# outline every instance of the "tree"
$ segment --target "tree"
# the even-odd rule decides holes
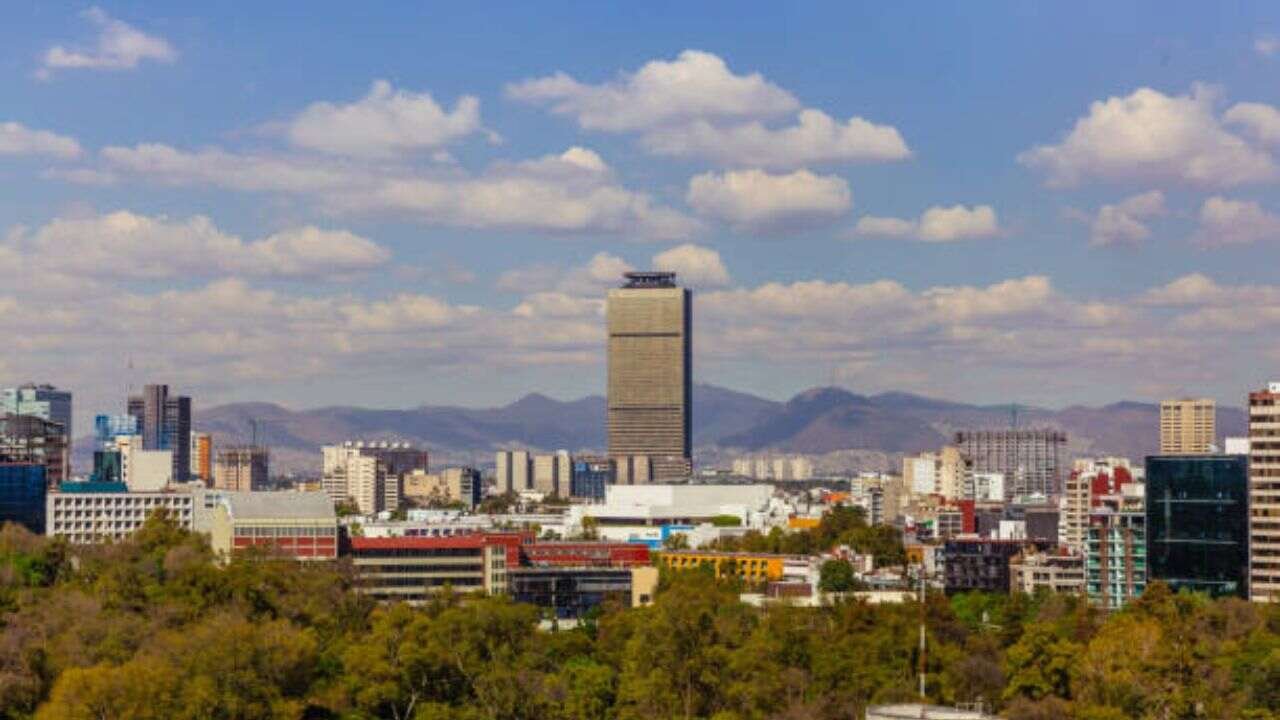
[[[825,592],[846,592],[855,589],[857,581],[852,567],[847,561],[832,559],[824,562],[820,567],[819,589]]]
[[[686,550],[690,549],[689,539],[686,533],[672,533],[665,537],[662,542],[664,550],[673,551]]]

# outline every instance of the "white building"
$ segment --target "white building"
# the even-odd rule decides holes
[[[171,450],[143,450],[141,436],[122,436],[115,439],[121,455],[122,478],[130,492],[158,492],[168,487],[173,481],[173,459]]]
[[[1251,447],[1250,439],[1247,437],[1226,437],[1224,440],[1224,454],[1231,455],[1249,455]]]
[[[46,500],[46,534],[55,537],[64,537],[75,544],[91,544],[121,540],[140,528],[149,516],[161,509],[167,510],[182,528],[195,529],[194,523],[199,492],[179,490],[166,492],[64,492],[50,493]]]
[[[571,506],[565,519],[565,529],[569,534],[580,532],[584,518],[591,518],[602,539],[657,543],[675,526],[688,535],[696,526],[704,525],[716,534],[739,533],[751,528],[760,529],[784,525],[794,508],[775,496],[772,486],[764,484],[742,485],[615,485],[607,487],[605,503]],[[710,524],[712,518],[734,517],[738,524],[732,527],[718,528]]]
[[[362,514],[372,515],[385,510],[395,510],[399,508],[403,494],[403,476],[415,470],[428,470],[428,459],[426,451],[416,449],[407,443],[350,441],[340,444],[322,447],[323,461],[322,486],[334,502],[351,499]]]
[[[1005,474],[997,472],[975,472],[969,476],[971,485],[966,495],[978,502],[1003,502],[1005,498]]]

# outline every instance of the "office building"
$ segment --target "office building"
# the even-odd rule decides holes
[[[613,542],[579,541],[539,541],[520,545],[520,561],[522,565],[537,567],[640,567],[649,566],[651,562],[651,551],[644,544]]]
[[[37,416],[5,414],[0,416],[0,462],[35,463],[45,466],[45,479],[49,487],[54,487],[70,477],[70,449],[63,425]]]
[[[651,596],[656,592],[657,575],[646,571],[651,568],[597,567],[520,567],[507,570],[508,591],[515,602],[529,604],[541,608],[556,619],[577,619],[610,600],[624,607],[631,607],[633,596]]]
[[[60,390],[51,385],[29,383],[15,388],[6,388],[0,391],[0,414],[26,415],[40,418],[61,425],[69,447],[74,436],[72,430],[72,393]]]
[[[234,446],[216,450],[213,472],[214,487],[221,490],[240,492],[263,491],[269,487],[269,450],[262,446]]]
[[[189,530],[194,528],[195,493],[183,491],[147,492],[127,492],[124,486],[104,483],[81,482],[60,484],[58,492],[49,493],[46,500],[46,535],[64,538],[75,544],[93,544],[124,539],[142,526],[153,513],[163,510],[181,527]]]
[[[225,559],[234,553],[251,549],[271,555],[298,560],[334,560],[338,554],[338,523],[333,504],[325,492],[268,491],[264,492],[228,492],[219,494],[217,507],[213,511],[210,531],[211,547]]]
[[[121,472],[120,479],[131,492],[157,492],[167,489],[173,482],[173,471],[172,450],[147,450],[142,448],[141,438],[137,436],[118,436],[115,441]],[[104,474],[99,480],[108,481],[112,479],[108,474]]]
[[[10,462],[0,461],[0,525],[10,522],[21,524],[33,533],[44,534],[46,527],[46,506],[47,482],[45,478],[46,468],[43,464],[26,462]]]
[[[1097,505],[1090,511],[1086,539],[1086,590],[1090,603],[1109,611],[1121,608],[1145,590],[1147,579],[1147,554],[1146,511],[1142,483],[1131,483],[1121,488],[1121,493],[1096,497]]]
[[[428,473],[422,470],[415,470],[403,476],[403,498],[419,506],[434,506],[458,505],[471,510],[483,500],[484,492],[484,485],[479,471],[469,467],[450,467],[434,473]]]
[[[399,508],[403,497],[404,476],[417,470],[429,471],[429,453],[402,442],[372,441],[348,441],[342,444],[322,447],[323,465],[322,484],[334,502],[352,501],[361,514],[371,515],[384,511],[393,511]]]
[[[1159,446],[1161,455],[1202,454],[1211,452],[1216,442],[1216,405],[1213,399],[1178,399],[1161,401],[1160,408]]]
[[[213,459],[212,438],[209,433],[199,432],[192,432],[190,436],[190,472],[193,477],[209,484],[213,479]]]
[[[532,460],[529,451],[504,450],[496,452],[495,459],[495,484],[500,493],[518,493],[524,490],[532,490]]]
[[[471,534],[448,537],[405,537],[383,538],[355,537],[349,539],[349,552],[359,591],[379,600],[400,601],[419,604],[428,600],[431,595],[448,587],[459,593],[501,594],[507,591],[507,568],[518,561],[518,549],[521,539],[519,535],[499,536],[488,534]]]
[[[1280,382],[1271,382],[1265,390],[1249,393],[1249,532],[1250,574],[1248,592],[1251,600],[1261,602],[1280,601]]]
[[[142,393],[128,398],[127,412],[137,420],[137,433],[142,436],[143,450],[168,450],[172,451],[173,477],[176,482],[188,482],[190,476],[191,399],[186,396],[171,396],[167,385],[154,384],[144,386]]]
[[[570,496],[575,499],[583,499],[597,501],[605,500],[607,486],[615,484],[616,478],[616,468],[614,459],[606,457],[579,457],[574,459],[570,489]]]
[[[1034,494],[1049,496],[1057,495],[1061,490],[1063,465],[1065,461],[1066,434],[1055,430],[1010,430],[959,431],[955,436],[955,442],[970,472],[991,472],[1004,474],[1004,490],[1006,498]]]
[[[628,455],[624,456],[613,456],[615,471],[615,483],[621,485],[645,485],[654,482],[653,467],[648,456],[640,455]]]
[[[549,497],[568,497],[572,475],[572,458],[567,451],[562,450],[552,454],[542,454],[533,456],[533,490]]]
[[[653,479],[658,482],[688,477],[692,472],[690,411],[692,399],[692,303],[690,290],[676,286],[674,273],[664,272],[625,273],[626,284],[608,292],[606,310],[608,339],[607,358],[607,417],[608,453],[612,456],[644,455],[650,458]]]
[[[1186,588],[1215,596],[1230,595],[1245,597],[1248,574],[1248,458],[1243,455],[1182,455],[1148,457],[1146,461],[1146,523],[1148,579],[1165,581],[1174,591]]]

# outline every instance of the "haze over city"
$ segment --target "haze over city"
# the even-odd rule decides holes
[[[820,384],[866,392],[902,390],[962,401],[1060,406],[1196,392],[1237,407],[1279,357],[1270,332],[1280,312],[1273,267],[1280,223],[1276,145],[1280,132],[1280,17],[1271,5],[939,4],[927,9],[846,5],[760,6],[725,23],[726,5],[369,7],[319,2],[305,12],[142,3],[95,6],[47,3],[11,8],[0,32],[0,70],[7,78],[0,120],[1,324],[11,350],[0,358],[0,380],[50,380],[77,389],[79,419],[158,378],[198,395],[202,406],[255,398],[299,408],[332,405],[504,404],[536,389],[567,400],[604,390],[603,294],[626,269],[672,269],[695,292],[694,379],[778,399]]]

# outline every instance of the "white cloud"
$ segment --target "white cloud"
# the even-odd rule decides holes
[[[91,7],[80,15],[99,29],[96,46],[90,49],[55,45],[49,48],[44,54],[38,76],[46,78],[55,70],[66,69],[99,69],[110,70],[133,69],[142,61],[149,60],[165,63],[175,62],[178,52],[163,38],[147,34],[124,22],[111,17],[98,7]]]
[[[722,127],[702,119],[680,126],[658,128],[644,135],[644,144],[655,153],[666,156],[707,158],[724,165],[753,165],[777,169],[790,169],[810,164],[840,161],[894,161],[910,158],[911,152],[897,129],[887,125],[878,125],[856,116],[841,124],[819,110],[807,109],[799,112],[797,124],[773,130],[758,122]]]
[[[640,130],[698,119],[734,119],[770,117],[796,110],[800,104],[791,94],[767,81],[759,74],[735,75],[717,55],[697,50],[685,50],[673,61],[653,60],[633,73],[623,73],[615,80],[597,85],[584,84],[562,73],[512,84],[507,87],[508,96],[521,101],[549,105],[553,113],[574,118],[583,129],[620,132]]]
[[[1223,116],[1224,120],[1229,124],[1242,126],[1248,134],[1259,142],[1272,145],[1280,145],[1280,111],[1273,106],[1262,103],[1237,103],[1226,111]]]
[[[390,259],[390,252],[371,241],[343,230],[324,230],[311,226],[288,229],[249,243],[218,229],[206,216],[194,216],[185,220],[171,220],[163,216],[150,217],[123,210],[86,218],[58,218],[35,230],[14,232],[5,242],[10,252],[30,269],[89,278],[148,279],[226,275],[307,278],[340,278],[382,266]]]
[[[81,147],[75,139],[48,131],[32,129],[16,122],[0,122],[0,155],[41,155],[64,159],[72,159],[81,155]]]
[[[722,173],[706,173],[690,178],[686,199],[689,205],[702,214],[728,223],[743,230],[758,233],[780,232],[833,222],[848,211],[853,202],[847,182],[835,175],[816,175],[806,170],[800,170],[789,174],[775,175],[759,170],[744,170]]]
[[[703,51],[686,50],[673,61],[653,60],[634,73],[623,73],[616,80],[596,85],[585,84],[563,73],[510,85],[506,94],[517,100],[549,106],[553,113],[574,118],[582,129],[612,132],[640,132],[642,144],[653,153],[667,156],[709,159],[726,166],[793,170],[814,163],[895,161],[910,158],[911,152],[898,130],[854,115],[842,123],[820,110],[803,108],[794,96],[757,74],[735,75],[720,57]],[[793,116],[791,124],[772,128],[763,122]]]
[[[950,207],[934,206],[926,209],[917,220],[911,220],[892,217],[866,216],[860,217],[853,230],[854,235],[870,237],[907,238],[928,242],[952,242],[961,240],[992,237],[998,235],[1000,230],[997,214],[991,206],[986,205],[966,206],[959,204]]]
[[[428,224],[487,229],[499,228],[573,234],[599,233],[653,240],[683,240],[699,232],[701,224],[677,210],[658,204],[649,195],[620,186],[602,157],[587,148],[573,147],[563,153],[515,163],[499,163],[474,176],[453,168],[429,174],[365,165],[354,167],[325,160],[285,156],[235,154],[212,148],[191,153],[164,145],[152,144],[135,146],[103,148],[102,158],[115,170],[180,185],[208,184],[237,190],[279,192],[311,196],[325,212],[399,215]]]
[[[1263,209],[1256,201],[1241,201],[1215,196],[1205,200],[1201,207],[1199,219],[1200,223],[1196,236],[1197,241],[1204,245],[1221,245],[1250,243],[1262,240],[1280,240],[1280,217]]]
[[[1202,273],[1193,273],[1178,278],[1162,286],[1151,288],[1140,296],[1139,301],[1143,304],[1156,307],[1184,307],[1207,306],[1236,307],[1242,305],[1256,306],[1267,305],[1280,305],[1280,287],[1255,285],[1224,286]]]
[[[681,284],[704,288],[728,285],[730,280],[729,274],[718,252],[713,249],[692,244],[683,244],[657,254],[652,259],[652,267],[657,270],[676,272]]]
[[[1254,40],[1253,48],[1256,53],[1265,57],[1271,57],[1280,52],[1280,38],[1270,35],[1263,35]]]
[[[332,154],[358,157],[387,158],[403,152],[437,148],[481,130],[479,99],[469,95],[459,98],[451,111],[447,111],[428,94],[396,90],[386,80],[376,80],[365,97],[353,103],[338,105],[326,102],[317,102],[307,107],[288,124],[287,134],[293,145]]]
[[[1164,195],[1159,191],[1151,191],[1129,197],[1116,204],[1103,205],[1091,223],[1091,243],[1095,245],[1134,244],[1148,238],[1151,232],[1143,220],[1165,214]]]
[[[1215,114],[1216,92],[1204,85],[1194,85],[1189,95],[1170,96],[1144,86],[1125,97],[1115,97],[1092,103],[1087,115],[1078,119],[1061,144],[1037,146],[1017,156],[1020,163],[1044,172],[1050,186],[1074,186],[1089,178],[1116,181],[1169,181],[1209,187],[1225,187],[1277,179],[1275,159],[1224,128],[1221,119]]]

